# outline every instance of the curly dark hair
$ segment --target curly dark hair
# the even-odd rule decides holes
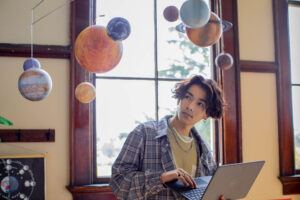
[[[178,83],[177,83],[172,91],[174,95],[172,96],[178,100],[179,100],[183,99],[187,92],[189,88],[193,85],[197,85],[204,89],[206,92],[206,113],[209,117],[216,118],[221,118],[223,114],[225,104],[225,100],[223,99],[222,92],[218,85],[215,81],[210,79],[206,79],[200,75],[195,75],[191,77]]]

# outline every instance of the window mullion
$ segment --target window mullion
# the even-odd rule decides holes
[[[157,41],[157,0],[154,0],[154,59],[155,77],[155,115],[157,122],[159,118],[158,111],[159,107],[158,96],[158,58]]]

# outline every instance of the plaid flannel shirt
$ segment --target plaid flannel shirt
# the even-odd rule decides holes
[[[170,143],[167,135],[168,133],[167,119],[173,116],[168,115],[156,123],[156,121],[148,122],[138,125],[128,136],[121,151],[112,167],[112,175],[110,183],[110,187],[118,199],[125,199],[132,200],[137,199],[162,200],[181,199],[180,195],[166,187],[165,188],[161,182],[161,174],[164,172],[176,169],[173,159]],[[198,155],[196,174],[196,177],[212,175],[216,169],[216,165],[207,144],[203,141],[197,131],[193,127],[192,132],[197,144],[196,147]]]

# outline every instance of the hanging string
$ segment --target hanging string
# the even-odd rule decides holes
[[[222,7],[221,4],[222,4],[221,0],[218,0],[219,5],[218,8],[219,15],[221,20],[223,20],[222,12],[222,8],[221,10]],[[223,32],[220,39],[221,39],[220,50],[220,52],[223,53],[224,51],[224,41]],[[222,27],[223,29],[223,24]]]
[[[73,1],[75,0],[69,0],[67,1],[51,11],[38,19],[33,22],[32,21],[32,25],[38,22],[51,14],[57,10],[61,8],[67,4],[72,2]],[[41,0],[43,1],[45,0]]]
[[[57,10],[61,8],[67,4],[72,2],[73,1],[75,0],[69,0],[59,6],[47,13],[45,15],[34,21],[33,22],[34,18],[34,9],[35,9],[45,0],[42,0],[32,8],[32,16],[30,28],[31,32],[31,58],[33,58],[33,25],[40,21],[51,14]]]
[[[33,58],[33,27],[31,23],[30,27],[31,35],[31,58]],[[32,20],[30,21],[33,21],[33,8],[32,11]]]
[[[41,0],[39,3],[34,6],[31,10],[31,23],[30,27],[31,35],[31,58],[33,58],[33,27],[34,13],[34,9],[38,7],[44,0]]]

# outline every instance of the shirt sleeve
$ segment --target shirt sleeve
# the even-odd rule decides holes
[[[139,130],[135,130],[130,133],[125,142],[119,155],[114,163],[112,167],[112,175],[110,183],[110,187],[118,199],[146,199],[151,196],[156,194],[165,189],[161,182],[161,175],[164,171],[157,171],[152,169],[148,169],[145,171],[141,171],[141,167],[143,162],[145,142],[144,139],[144,133],[143,128]]]

